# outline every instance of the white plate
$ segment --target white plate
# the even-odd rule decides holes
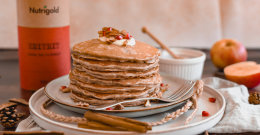
[[[187,94],[188,95],[183,97],[179,100],[175,102],[169,103],[162,103],[164,102],[156,103],[152,103],[152,106],[148,107],[141,106],[131,107],[126,107],[122,110],[100,110],[100,112],[103,112],[109,114],[126,117],[138,117],[145,116],[157,113],[164,112],[168,110],[179,106],[184,104],[186,100],[192,96],[193,91],[189,91],[191,92]],[[69,80],[68,75],[61,77],[54,80],[47,84],[47,85],[44,90],[45,90],[45,94],[56,103],[62,107],[69,110],[81,113],[83,113],[89,108],[77,106],[74,101],[70,98],[70,93],[63,93],[58,89],[62,86],[68,86],[69,84]],[[169,93],[179,89],[183,85],[184,81],[184,80],[168,76],[163,76],[163,81],[164,83],[169,85],[169,89],[163,94],[169,94]]]
[[[195,117],[188,125],[184,125],[186,118],[190,115],[193,110],[190,110],[175,120],[172,120],[165,124],[158,126],[153,127],[152,131],[147,132],[147,134],[151,134],[170,135],[174,134],[181,135],[199,134],[212,127],[218,123],[222,117],[224,113],[225,105],[225,100],[223,96],[217,91],[206,86],[205,85],[204,90],[202,97],[198,101],[199,108]],[[29,106],[31,114],[36,123],[43,128],[50,130],[59,131],[63,131],[66,135],[77,134],[83,135],[86,134],[98,134],[121,135],[130,135],[134,132],[122,131],[106,131],[86,129],[82,128],[78,128],[76,124],[67,123],[59,122],[52,120],[42,114],[40,110],[41,105],[49,99],[44,93],[42,88],[32,95],[29,102]],[[55,104],[51,104],[48,109],[56,113],[61,114],[68,116],[76,116],[83,117],[83,115],[78,113],[73,112],[65,109]],[[176,108],[168,111],[164,113],[161,113],[144,117],[136,118],[135,119],[148,122],[158,121],[162,118],[168,113],[173,112]],[[201,112],[205,110],[210,113],[210,117],[202,117]],[[217,99],[215,103],[208,102],[208,97],[214,97]]]

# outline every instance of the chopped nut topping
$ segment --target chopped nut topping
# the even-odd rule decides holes
[[[109,44],[110,44],[116,41],[117,40],[126,39],[130,39],[130,37],[132,37],[126,30],[122,30],[121,33],[119,30],[109,27],[104,27],[103,26],[102,31],[98,31],[99,37],[100,38],[105,37],[106,39],[102,42],[105,42]],[[128,42],[126,40],[123,45],[127,45]]]
[[[124,106],[120,104],[119,104],[115,106],[114,109],[115,110],[123,110],[124,108]]]
[[[119,31],[113,28],[109,27],[104,27],[103,26],[102,31],[98,31],[99,37],[103,37],[104,36],[108,38],[112,36],[118,35],[121,33]]]
[[[122,30],[121,32],[124,36],[128,34],[129,33],[125,30]]]
[[[114,42],[116,40],[115,37],[110,37],[109,40]]]

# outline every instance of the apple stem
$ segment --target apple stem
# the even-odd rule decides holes
[[[228,42],[227,41],[226,46],[232,46],[232,43]]]

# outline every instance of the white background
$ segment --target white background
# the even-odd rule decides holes
[[[70,0],[70,11],[71,35],[71,46],[75,43],[97,37],[98,36],[97,31],[101,29],[104,26],[111,26],[120,29],[125,29],[128,31],[138,40],[144,41],[156,46],[156,43],[150,39],[147,35],[142,34],[141,29],[142,26],[146,26],[160,39],[169,46],[200,48],[210,48],[215,41],[224,38],[232,38],[238,40],[248,48],[260,48],[260,0]],[[17,25],[16,4],[16,0],[0,0],[0,48],[18,48],[17,33]]]

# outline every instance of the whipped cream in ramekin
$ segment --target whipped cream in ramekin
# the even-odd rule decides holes
[[[126,39],[116,40],[113,42],[111,43],[113,44],[121,46],[124,45],[125,41],[126,43],[126,45],[133,46],[136,44],[135,40],[132,36],[130,39]],[[103,42],[105,42],[110,38],[108,38],[104,36],[103,37],[99,37],[99,40]]]

